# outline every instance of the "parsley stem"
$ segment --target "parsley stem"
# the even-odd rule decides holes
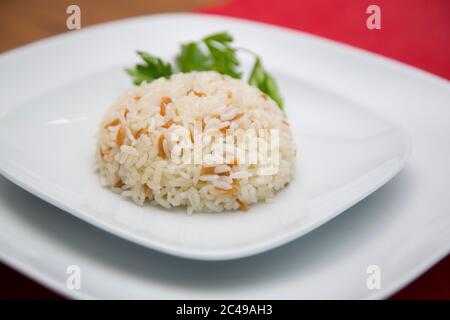
[[[259,57],[256,53],[251,50],[250,50],[246,48],[240,47],[239,47],[234,48],[238,51],[242,51],[252,55],[256,58]]]

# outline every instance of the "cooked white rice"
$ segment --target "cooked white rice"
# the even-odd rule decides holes
[[[241,80],[237,80],[214,72],[193,72],[185,74],[177,74],[168,79],[161,78],[149,84],[145,83],[129,91],[119,98],[105,115],[99,130],[96,163],[102,185],[106,186],[139,204],[143,204],[147,198],[153,204],[158,204],[166,208],[186,206],[189,214],[195,211],[218,212],[225,210],[248,210],[250,204],[271,199],[276,191],[286,186],[292,178],[295,170],[295,147],[288,123],[275,103],[268,96]],[[188,129],[192,136],[195,121],[200,121],[205,130],[213,128],[223,132],[227,129],[279,129],[279,162],[278,171],[269,175],[261,175],[262,163],[252,164],[241,163],[235,158],[231,161],[214,165],[208,164],[179,163],[171,159],[172,155],[179,155],[183,152],[177,144],[171,143],[167,135],[180,128]],[[212,146],[210,139],[203,138],[202,150],[204,155],[210,153]]]

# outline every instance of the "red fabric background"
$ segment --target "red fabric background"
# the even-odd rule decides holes
[[[450,80],[450,0],[275,0],[232,0],[223,4],[206,7],[201,12],[232,16],[265,22],[308,32],[355,46],[401,61]],[[392,297],[392,299],[450,299],[450,255],[410,285]],[[366,26],[366,8],[373,3],[381,8],[381,30],[369,30]]]
[[[428,71],[445,78],[450,79],[450,0],[275,0],[232,0],[225,4],[207,7],[201,11],[255,20],[283,26],[308,32],[366,49],[412,65]],[[372,4],[377,4],[381,9],[381,30],[369,30],[366,26],[366,8]]]

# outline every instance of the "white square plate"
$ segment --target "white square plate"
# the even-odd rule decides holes
[[[264,58],[269,68],[280,78],[282,87],[288,87],[290,78],[300,79],[302,93],[300,97],[325,109],[323,101],[334,95],[333,101],[354,101],[345,105],[353,110],[358,118],[368,115],[374,128],[396,128],[383,118],[395,119],[412,137],[414,149],[406,169],[388,185],[325,226],[290,244],[254,257],[224,262],[203,262],[180,259],[156,253],[117,239],[70,217],[16,188],[5,180],[1,182],[0,222],[2,226],[0,253],[4,260],[59,291],[76,297],[179,298],[358,298],[383,297],[393,292],[449,251],[450,204],[445,196],[450,188],[448,164],[450,160],[448,147],[450,90],[447,82],[386,59],[321,39],[279,28],[232,19],[193,15],[163,15],[135,19],[89,28],[84,32],[58,37],[4,54],[0,60],[0,77],[3,102],[0,111],[3,117],[14,117],[14,109],[30,107],[27,101],[38,101],[43,94],[51,95],[55,88],[67,85],[67,75],[72,79],[100,76],[117,67],[117,61],[125,61],[130,56],[123,51],[91,60],[83,47],[114,52],[114,39],[120,39],[120,45],[133,51],[136,44],[125,35],[164,29],[166,34],[173,35],[182,30],[189,34],[181,40],[201,37],[205,30],[228,30],[247,46],[258,52],[265,52]],[[68,291],[65,287],[66,267],[71,264],[78,264],[84,273],[82,291]],[[372,264],[379,265],[383,274],[381,291],[371,291],[366,288],[366,267]],[[65,48],[81,57],[68,63],[55,52]],[[289,43],[289,51],[281,52],[268,50],[269,43]],[[29,60],[40,53],[51,57],[36,64]],[[27,69],[33,67],[33,73],[17,72],[18,64]],[[283,91],[289,100],[296,97],[288,90]],[[169,55],[177,44],[167,52],[154,52],[161,55]],[[286,66],[285,59],[296,63]],[[324,97],[316,92],[329,92]],[[339,110],[346,109],[338,102]],[[257,40],[263,34],[264,41]],[[286,58],[280,61],[280,53]],[[427,210],[432,204],[435,210]]]
[[[123,237],[154,248],[181,256],[208,259],[236,258],[266,250],[303,234],[327,221],[373,191],[390,178],[403,166],[408,152],[408,143],[401,131],[389,122],[372,114],[353,102],[318,88],[312,87],[293,77],[279,77],[286,94],[287,107],[295,137],[300,147],[297,178],[270,203],[253,206],[249,213],[194,214],[188,215],[179,210],[174,212],[148,205],[140,207],[100,186],[94,167],[95,142],[94,135],[102,113],[118,92],[129,84],[119,66],[104,72],[74,81],[14,109],[0,118],[0,169],[6,176],[42,198],[96,225]]]
[[[48,47],[48,52],[34,55],[35,61],[45,62],[50,52],[56,57],[72,60],[98,61],[103,67],[101,71],[93,71],[84,76],[76,77],[66,69],[66,78],[49,90],[5,112],[0,118],[0,172],[12,181],[45,200],[95,225],[131,241],[178,256],[211,260],[237,258],[261,252],[285,243],[300,236],[331,219],[384,184],[402,168],[409,153],[409,141],[397,126],[347,97],[338,95],[328,88],[314,85],[302,79],[301,69],[295,69],[296,55],[289,47],[291,42],[279,40],[277,46],[259,48],[262,57],[283,57],[284,69],[291,66],[290,73],[272,66],[283,94],[289,119],[299,151],[297,176],[288,188],[278,193],[271,203],[252,206],[249,213],[236,212],[186,215],[181,209],[171,212],[159,207],[148,205],[141,207],[101,187],[95,171],[95,134],[103,114],[117,97],[132,86],[131,79],[123,72],[128,60],[122,59],[128,55],[132,58],[136,49],[159,53],[169,51],[171,56],[176,53],[172,50],[186,40],[200,38],[205,35],[201,30],[176,28],[165,20],[160,26],[133,29],[126,32],[126,41],[117,42],[115,37],[102,36],[101,46],[114,46],[112,52],[108,53],[111,66],[102,61],[105,51],[71,37],[59,39],[59,43],[68,42],[57,50]],[[27,78],[37,70],[24,67],[24,58],[8,63],[7,68],[14,66],[15,73]],[[254,48],[249,36],[236,33],[236,46]],[[152,38],[152,42],[143,41],[144,34]],[[10,80],[6,77],[0,84],[5,87]],[[77,44],[78,51],[72,51],[69,46]],[[44,76],[51,78],[53,67]],[[79,32],[91,35],[92,29]],[[268,59],[267,66],[271,69],[271,64]],[[156,30],[167,30],[164,34]]]
[[[331,219],[384,184],[402,168],[409,153],[409,142],[400,129],[387,120],[369,111],[361,104],[334,93],[327,88],[315,86],[301,79],[300,69],[292,68],[290,73],[272,67],[284,96],[289,120],[299,149],[297,178],[284,190],[276,195],[271,203],[253,206],[248,214],[232,212],[216,214],[201,214],[187,215],[179,210],[174,212],[148,205],[141,207],[101,187],[95,171],[95,134],[103,114],[116,98],[133,85],[123,69],[128,61],[121,58],[128,54],[132,57],[136,49],[152,52],[167,52],[190,39],[200,38],[199,31],[195,26],[162,33],[145,28],[127,31],[127,44],[117,43],[111,55],[115,55],[114,65],[81,77],[68,76],[54,88],[11,109],[0,118],[0,172],[12,181],[45,200],[97,226],[124,238],[161,251],[185,257],[212,260],[237,258],[261,252],[285,243],[300,236]],[[91,53],[83,58],[65,46],[34,56],[37,61],[44,61],[49,52],[56,56],[71,60],[101,61],[105,52],[80,43],[78,50]],[[268,46],[257,51],[262,55],[283,57],[284,66],[295,66],[296,57],[289,53],[289,42],[279,43],[276,47]],[[236,46],[252,48],[249,36],[236,34]],[[18,59],[15,69],[16,73],[36,72],[28,69]],[[154,30],[171,29],[170,22],[166,21]],[[102,37],[103,42],[115,42],[115,38]],[[144,33],[154,41],[150,42],[143,40]],[[90,34],[91,29],[80,32]],[[51,77],[50,71],[44,77]]]

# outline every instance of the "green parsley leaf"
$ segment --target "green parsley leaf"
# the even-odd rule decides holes
[[[206,42],[215,41],[223,44],[232,42],[233,40],[233,38],[229,33],[225,32],[222,32],[214,34],[204,37],[203,40],[204,41]]]
[[[181,53],[177,56],[176,60],[178,68],[183,72],[213,70],[219,73],[228,75],[235,78],[240,78],[242,74],[238,70],[240,63],[236,56],[236,50],[229,45],[233,40],[232,36],[225,32],[224,32],[211,35],[204,38],[199,42],[191,42],[184,45],[182,47]]]
[[[146,64],[138,64],[133,68],[129,68],[125,70],[133,79],[134,85],[140,85],[144,81],[150,82],[158,78],[163,77],[167,78],[171,76],[173,72],[170,63],[166,63],[161,59],[150,54],[142,51],[137,51],[137,55],[138,54]]]
[[[247,83],[258,88],[272,98],[278,105],[281,110],[284,111],[283,102],[276,82],[274,78],[263,68],[262,63],[259,57],[256,57],[256,60]]]
[[[182,45],[181,49],[181,53],[176,57],[176,62],[181,72],[200,71],[204,71],[211,70],[211,66],[212,62],[208,55],[204,54],[197,43],[192,42],[187,44]]]

